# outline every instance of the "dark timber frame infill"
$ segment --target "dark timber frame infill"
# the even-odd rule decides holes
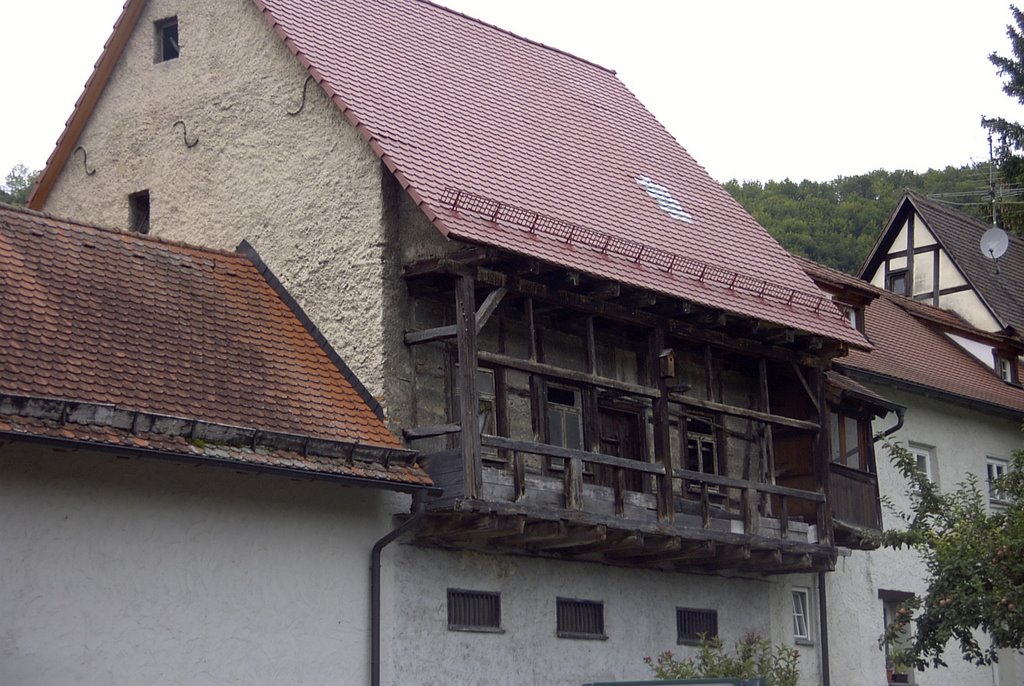
[[[422,543],[698,572],[731,569],[772,574],[832,569],[836,558],[830,502],[830,469],[824,372],[842,347],[821,338],[582,276],[487,250],[407,266],[406,275],[411,294],[449,312],[447,323],[406,333],[405,340],[415,353],[422,346],[438,346],[448,370],[448,417],[441,423],[406,429],[409,441],[447,441],[447,448],[424,450],[424,463],[445,494],[430,505],[431,513],[416,537]],[[602,409],[639,413],[646,428],[641,459],[605,451],[600,418]],[[578,393],[581,430],[575,446],[557,443],[547,433],[549,385]],[[690,415],[712,425],[719,454],[716,470],[685,469]],[[630,342],[637,378],[609,375],[596,361],[616,341]],[[481,418],[477,369],[485,369],[494,376],[493,421]],[[574,335],[579,342],[579,362],[568,366],[546,337]],[[738,403],[732,375],[737,367],[749,370],[745,404]],[[418,386],[417,397],[444,390]],[[682,382],[686,374],[699,374],[699,383]],[[513,346],[505,339],[511,329],[519,336]],[[512,406],[511,378],[519,384]]]

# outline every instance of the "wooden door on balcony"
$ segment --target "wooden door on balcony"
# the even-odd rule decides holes
[[[638,412],[602,407],[599,411],[600,451],[604,454],[633,460],[647,461],[647,454],[643,428],[643,414]],[[625,489],[637,492],[652,492],[642,473],[625,470]],[[597,466],[594,481],[599,485],[614,487],[616,469],[609,467]]]

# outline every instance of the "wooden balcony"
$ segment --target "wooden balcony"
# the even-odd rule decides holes
[[[415,395],[435,424],[406,429],[405,438],[422,451],[425,466],[445,493],[430,505],[430,515],[417,534],[419,543],[487,551],[598,561],[611,564],[712,573],[724,569],[768,575],[833,569],[837,553],[831,496],[834,470],[830,468],[826,371],[837,348],[782,328],[551,269],[517,262],[515,256],[472,253],[463,261],[447,258],[406,267],[407,278],[433,314],[404,334],[417,368],[431,371],[417,377]],[[841,505],[851,524],[871,529],[876,523],[869,507],[873,485],[841,472],[835,476],[850,498]],[[489,389],[481,395],[480,373],[484,371]],[[630,364],[618,367],[622,354]]]
[[[461,450],[455,449],[428,456],[426,466],[445,494],[431,504],[432,516],[419,532],[418,542],[493,552],[518,553],[692,572],[709,572],[724,569],[763,574],[806,572],[832,569],[837,549],[819,538],[820,522],[827,522],[826,497],[821,493],[679,469],[667,476],[664,466],[595,453],[485,435],[481,445],[505,451],[513,456],[507,468],[483,466],[477,496],[467,494]],[[530,472],[525,465],[530,455],[548,458],[560,474]],[[661,511],[660,484],[671,483],[668,512]],[[613,475],[611,487],[586,476],[602,470]],[[646,492],[627,489],[630,482],[650,485]],[[813,512],[810,523],[807,516],[790,516],[790,512]]]

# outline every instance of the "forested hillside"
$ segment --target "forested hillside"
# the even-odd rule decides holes
[[[924,173],[879,170],[866,174],[837,178],[829,182],[793,181],[744,182],[730,181],[723,185],[785,248],[797,254],[849,273],[856,272],[902,196],[905,188],[955,203],[958,209],[985,218],[990,211],[984,203],[987,192],[989,164],[928,170]]]

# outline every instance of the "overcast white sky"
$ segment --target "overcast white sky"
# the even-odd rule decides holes
[[[555,0],[441,0],[442,4],[613,69],[715,179],[829,179],[883,168],[919,171],[987,159],[987,144],[979,123],[982,114],[1024,119],[1024,109],[1001,93],[1000,82],[986,56],[994,50],[1010,54],[1004,27],[1012,17],[1004,0],[859,0],[855,2],[788,0],[645,1]],[[6,0],[0,24],[0,62],[4,67],[3,99],[0,108],[0,179],[17,162],[39,169],[46,161],[122,6],[122,0]]]

